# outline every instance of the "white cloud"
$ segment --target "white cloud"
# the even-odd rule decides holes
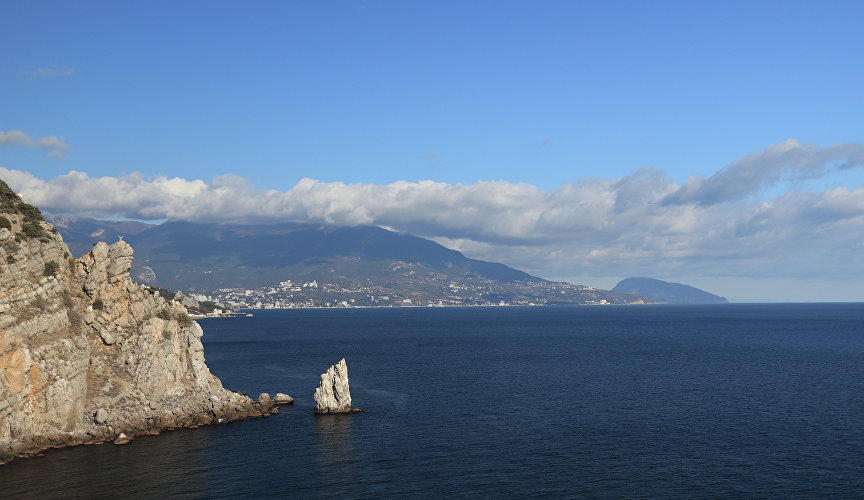
[[[0,168],[0,178],[49,213],[75,214],[89,217],[122,216],[141,219],[167,218],[200,221],[301,221],[342,225],[365,224],[384,226],[431,238],[476,258],[502,262],[544,277],[597,276],[747,276],[754,278],[844,279],[864,271],[864,188],[838,187],[821,191],[791,190],[767,200],[752,195],[786,175],[812,178],[832,173],[833,169],[860,166],[860,144],[841,144],[824,148],[787,141],[736,161],[707,179],[677,184],[659,170],[645,169],[615,179],[583,179],[548,192],[529,184],[492,181],[469,184],[449,184],[435,181],[401,182],[384,185],[323,182],[305,178],[289,191],[255,189],[242,177],[224,176],[208,181],[165,177],[147,178],[139,174],[93,178],[82,172],[73,171],[53,179],[43,180],[25,172]]]
[[[797,139],[789,139],[780,143],[768,146],[764,151],[752,153],[722,169],[707,179],[695,175],[690,177],[681,188],[668,197],[667,202],[674,203],[698,203],[706,205],[741,199],[758,192],[762,188],[773,185],[785,177],[795,180],[822,177],[829,168],[848,169],[864,165],[864,145],[855,143],[839,143],[833,146],[821,148],[816,143],[802,144]]]
[[[48,155],[49,158],[59,160],[65,159],[69,146],[65,143],[63,139],[56,136],[48,136],[39,138],[35,138],[24,132],[19,130],[12,130],[8,132],[0,131],[0,146],[11,146],[48,149],[51,150]]]
[[[30,70],[22,70],[22,73],[34,79],[52,78],[59,77],[73,77],[76,71],[72,68],[67,66],[54,63],[50,63],[43,66]]]

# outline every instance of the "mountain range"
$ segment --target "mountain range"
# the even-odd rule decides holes
[[[626,278],[609,291],[595,289],[589,286],[552,282],[500,264],[469,258],[430,240],[373,226],[327,226],[299,223],[245,225],[170,221],[158,225],[132,221],[108,221],[61,216],[49,217],[75,256],[85,254],[97,240],[111,243],[121,238],[133,245],[136,255],[131,273],[141,282],[173,290],[184,290],[216,296],[237,307],[273,307],[346,304],[359,305],[404,305],[559,304],[613,304],[646,303],[695,304],[724,303],[726,299],[687,285],[646,278]]]
[[[501,264],[472,259],[430,240],[373,226],[340,227],[298,223],[284,223],[268,225],[240,225],[171,221],[158,225],[52,216],[53,222],[75,255],[84,254],[97,241],[112,242],[121,237],[136,249],[132,273],[139,281],[164,288],[212,294],[229,290],[260,290],[269,286],[268,295],[278,295],[282,304],[308,304],[403,305],[560,304],[623,304],[648,302],[644,297],[545,280]],[[293,290],[288,282],[315,285]]]

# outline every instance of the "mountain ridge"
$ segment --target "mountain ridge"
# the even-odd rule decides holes
[[[621,281],[611,290],[622,293],[629,293],[641,295],[660,303],[677,304],[705,304],[728,303],[727,299],[688,285],[677,283],[673,283],[651,278],[631,277]]]
[[[134,246],[138,255],[132,271],[139,280],[168,289],[186,289],[196,292],[213,294],[221,290],[260,290],[286,281],[323,284],[313,289],[286,291],[280,301],[288,307],[347,303],[372,306],[395,305],[573,304],[624,304],[645,302],[645,298],[577,285],[548,281],[502,264],[473,259],[430,240],[374,226],[326,226],[304,223],[253,224],[199,223],[183,221],[170,221],[134,234],[121,235]],[[74,225],[59,228],[64,237]],[[234,307],[243,307],[243,301],[234,301]]]

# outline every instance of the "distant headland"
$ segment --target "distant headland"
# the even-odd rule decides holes
[[[650,278],[633,277],[622,280],[611,290],[615,292],[640,295],[649,298],[652,302],[672,304],[707,304],[728,303],[727,299],[685,284],[672,283]]]

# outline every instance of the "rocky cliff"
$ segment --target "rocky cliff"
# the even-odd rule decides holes
[[[349,385],[347,364],[344,358],[337,363],[331,366],[326,372],[321,375],[320,383],[314,394],[315,408],[315,413],[323,414],[332,413],[347,413],[352,412],[351,403],[352,403]]]
[[[22,201],[0,180],[0,463],[50,448],[105,441],[123,442],[136,435],[269,414],[275,404],[266,397],[256,401],[225,389],[204,363],[201,326],[190,320],[182,304],[165,299],[129,279],[133,250],[126,242],[95,244],[90,252],[78,259],[73,259],[57,231],[43,220],[38,210]]]

